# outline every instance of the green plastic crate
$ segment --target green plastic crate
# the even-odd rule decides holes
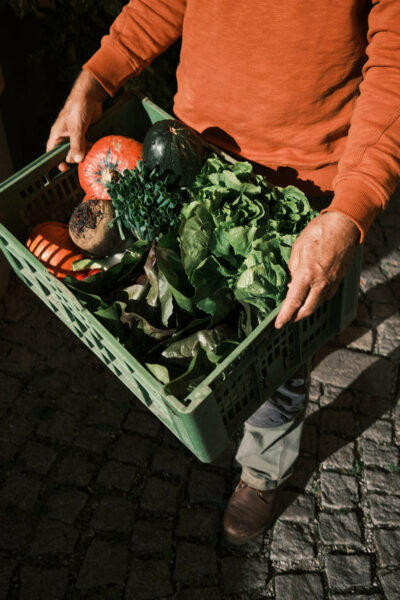
[[[16,273],[43,301],[175,435],[202,461],[211,462],[228,444],[233,433],[274,390],[330,338],[346,327],[355,318],[361,263],[361,250],[357,251],[355,258],[335,297],[318,308],[314,314],[298,323],[276,330],[273,323],[279,307],[262,323],[182,401],[164,393],[161,385],[101,324],[87,309],[83,308],[69,289],[60,281],[49,273],[24,245],[30,227],[45,220],[57,220],[67,222],[74,206],[82,200],[83,192],[79,186],[76,167],[62,174],[56,166],[66,155],[69,146],[65,144],[39,158],[0,185],[0,247]],[[93,140],[110,133],[127,135],[142,140],[150,124],[169,116],[150,101],[133,95],[120,97],[105,114],[101,121],[91,128],[89,135]]]

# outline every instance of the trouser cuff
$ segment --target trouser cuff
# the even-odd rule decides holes
[[[248,468],[244,467],[242,469],[241,477],[242,481],[250,487],[263,491],[274,489],[278,487],[278,482],[264,478],[255,476],[252,473]]]

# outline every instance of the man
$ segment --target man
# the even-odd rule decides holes
[[[131,0],[123,10],[93,57],[87,62],[52,129],[47,149],[69,138],[71,148],[61,168],[83,159],[85,148],[84,135],[89,125],[100,117],[104,98],[115,93],[123,83],[140,72],[182,34],[182,50],[177,74],[178,88],[173,109],[177,117],[223,148],[263,166],[271,181],[283,185],[294,183],[312,197],[333,194],[331,205],[309,224],[293,246],[290,262],[291,283],[275,324],[277,328],[310,315],[321,302],[335,293],[357,244],[361,242],[375,215],[384,208],[400,177],[400,0],[312,0],[306,4],[297,0],[255,0],[247,2],[232,0]],[[242,479],[231,498],[224,516],[225,535],[232,543],[244,543],[271,524],[276,487],[289,475],[298,451],[305,406],[305,374],[301,371],[260,407],[247,423],[237,458],[242,465]]]

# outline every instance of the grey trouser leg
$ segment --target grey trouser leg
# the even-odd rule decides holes
[[[275,488],[291,475],[293,464],[298,456],[307,400],[307,366],[300,369],[289,379],[269,398],[260,406],[246,422],[244,435],[236,455],[236,459],[242,466],[242,480],[251,487],[262,490]]]

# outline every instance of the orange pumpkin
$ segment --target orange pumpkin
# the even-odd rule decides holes
[[[91,198],[104,199],[110,199],[108,193],[106,185],[110,182],[118,180],[119,175],[126,169],[133,169],[141,158],[142,152],[142,144],[135,140],[124,136],[116,135],[110,135],[102,138],[95,142],[83,160],[78,166],[78,174],[80,183],[86,195]]]
[[[37,259],[52,273],[57,277],[62,279],[67,275],[74,277],[78,274],[84,273],[87,277],[88,270],[76,272],[73,271],[72,267],[74,262],[85,257],[76,247],[70,239],[68,225],[56,222],[45,222],[37,225],[31,230],[26,244],[28,248]]]

